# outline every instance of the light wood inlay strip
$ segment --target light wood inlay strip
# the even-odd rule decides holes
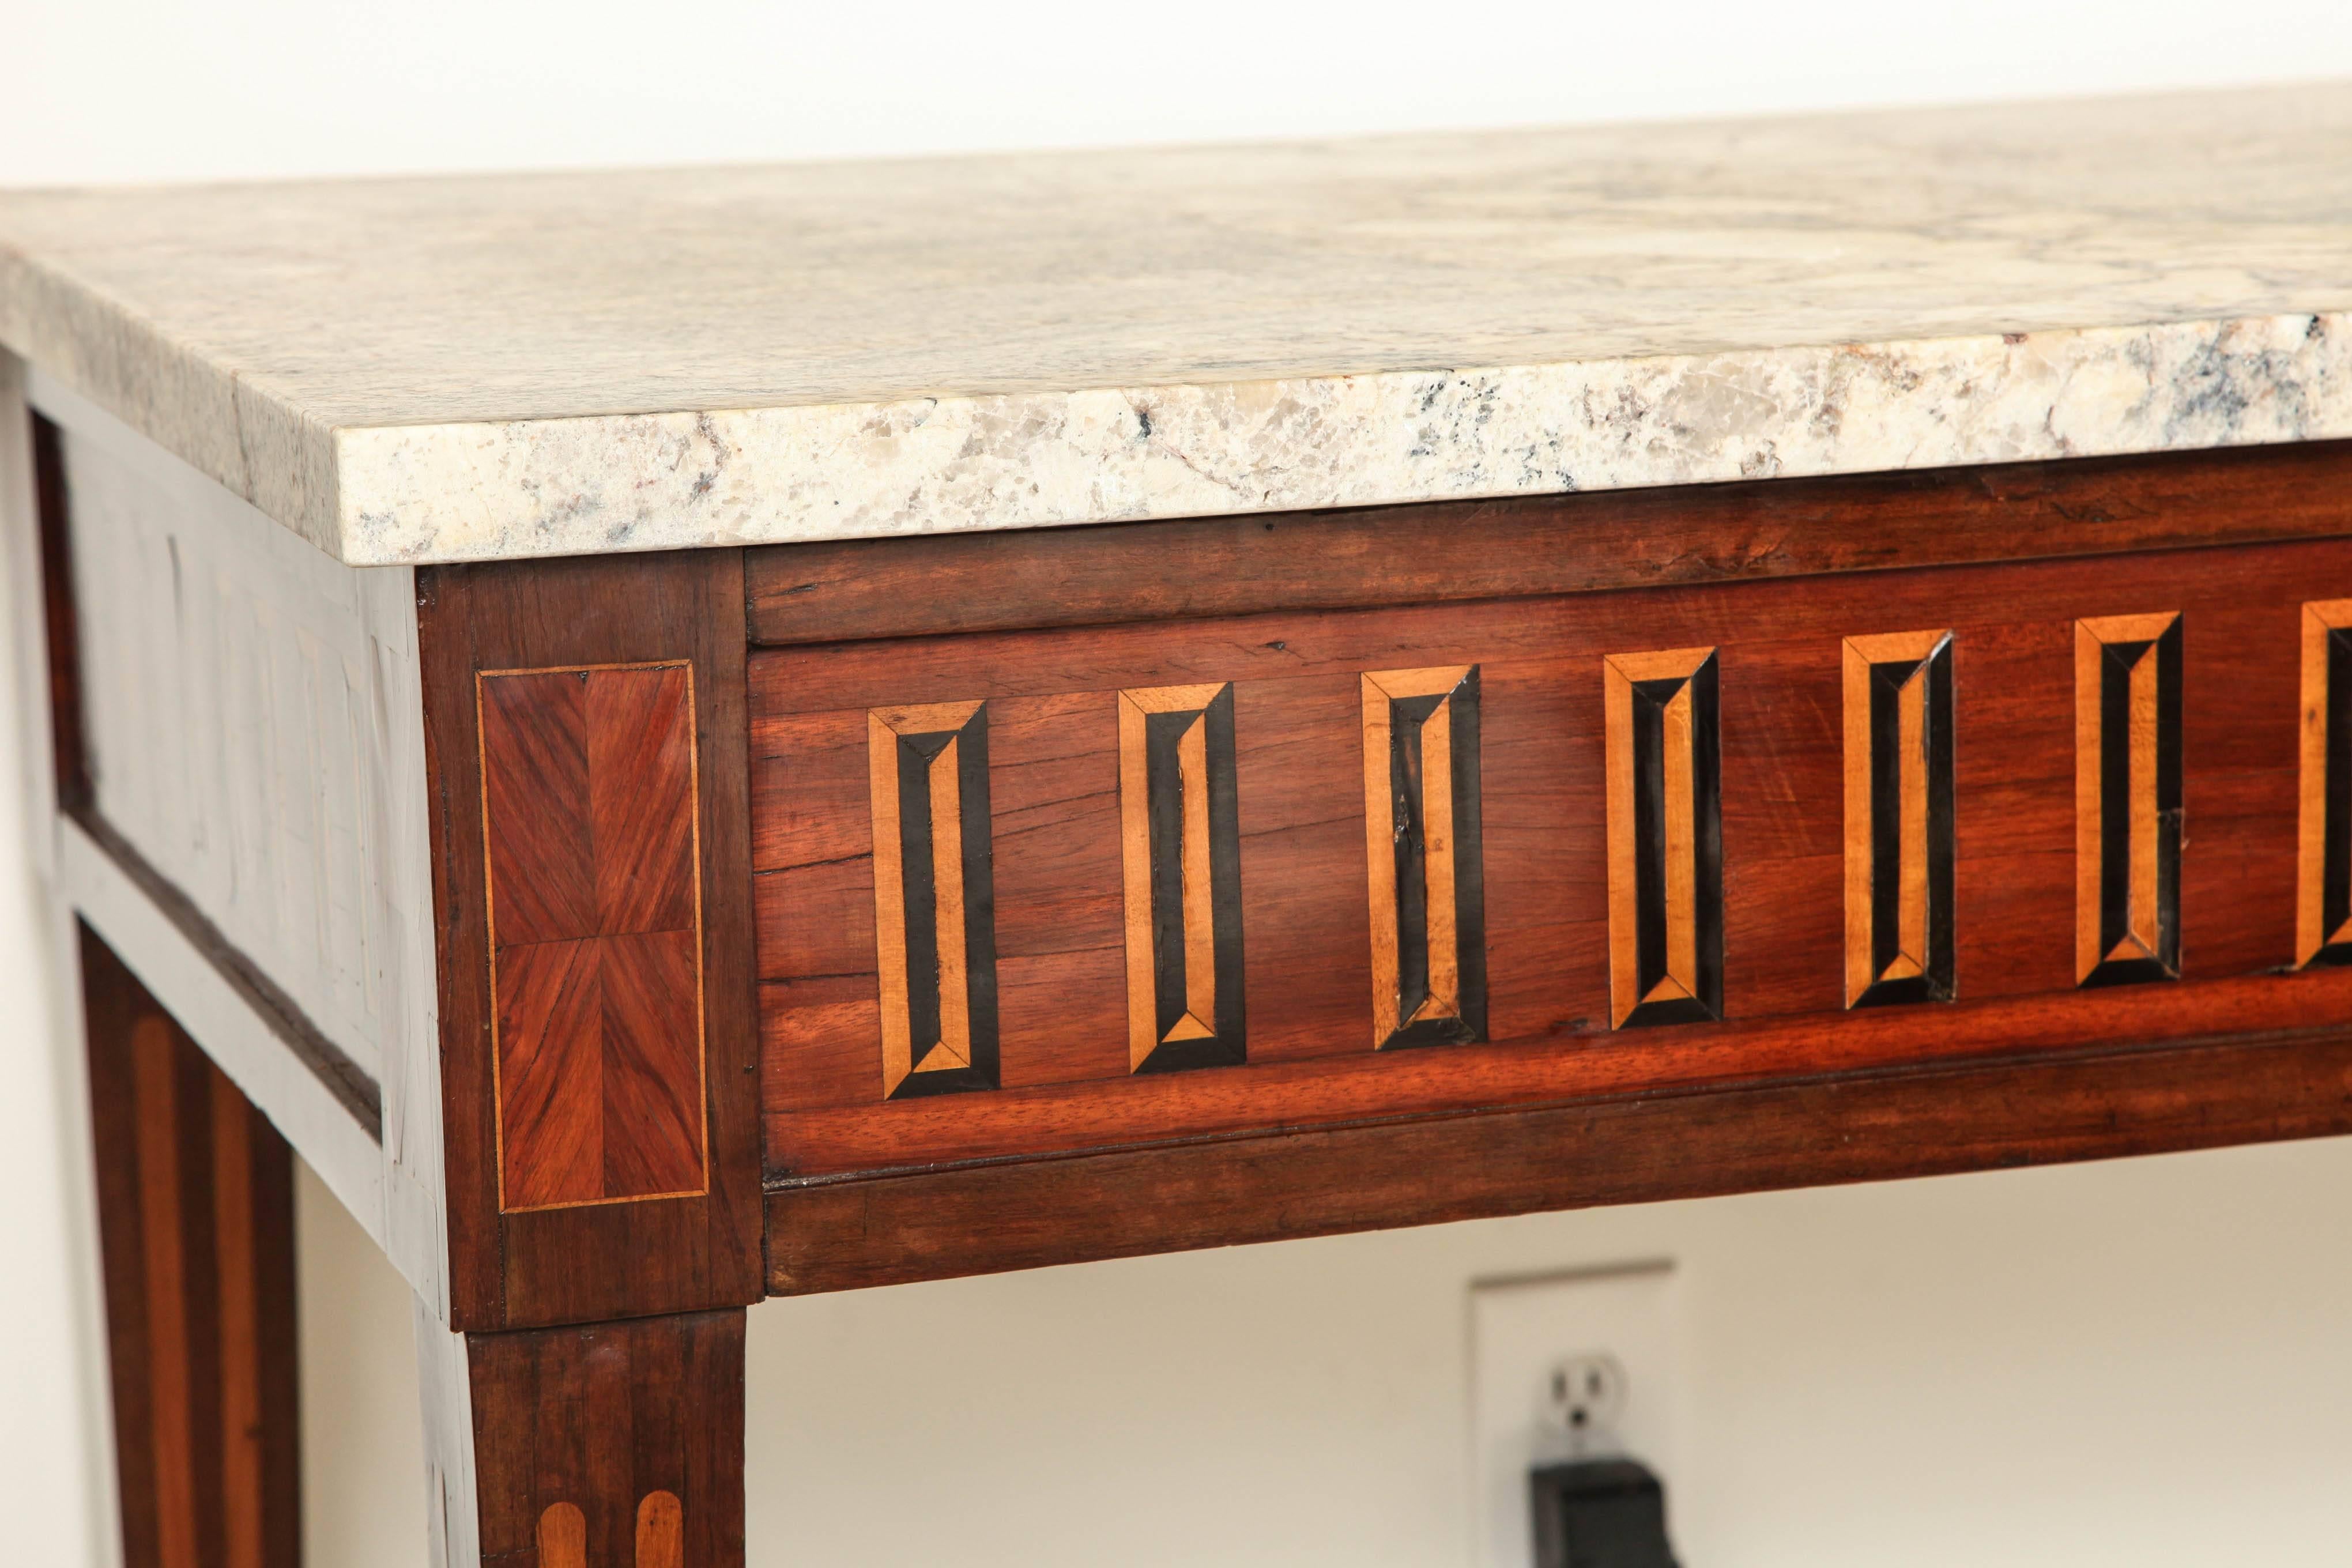
[[[133,1034],[133,1109],[138,1130],[141,1235],[143,1258],[156,1518],[162,1568],[202,1568],[196,1510],[191,1331],[184,1313],[188,1285],[177,1161],[181,1137],[173,1042],[170,1027],[159,1016],[141,1019]]]
[[[647,1493],[641,1500],[637,1511],[634,1568],[684,1568],[683,1506],[679,1499],[671,1491],[657,1489]]]
[[[1845,1001],[1851,1008],[1877,979],[1874,951],[1874,841],[1873,712],[1871,685],[1873,658],[1863,639],[1848,638],[1843,645],[1843,715]]]
[[[871,813],[877,958],[885,1099],[996,1085],[994,1015],[974,1017],[974,990],[993,996],[992,967],[975,978],[973,962],[992,966],[992,931],[975,931],[975,906],[984,921],[993,900],[988,891],[985,703],[977,700],[868,710],[868,789]],[[908,887],[908,811],[919,813],[918,845],[928,844],[929,879],[918,862],[913,887]],[[926,957],[919,939],[927,927],[932,939]]]
[[[1171,1031],[1171,1037],[1206,1037],[1213,1035],[1216,1014],[1215,926],[1211,865],[1208,764],[1206,752],[1206,716],[1196,717],[1179,742],[1181,834],[1180,873],[1185,924],[1187,1017]]]
[[[2101,914],[2104,832],[2102,689],[2105,645],[2088,623],[2076,624],[2076,762],[2077,979],[2087,979],[2097,968],[2104,955]]]
[[[1434,696],[1451,693],[1472,671],[1474,666],[1451,666],[1423,668],[1368,672],[1362,679],[1375,689],[1392,699]]]
[[[1607,850],[1612,1027],[1623,1025],[1640,1002],[1638,935],[1641,873],[1632,824],[1636,795],[1633,708],[1634,698],[1632,676],[1623,663],[1612,657],[1605,665],[1604,697],[1605,754],[1604,764],[1608,813]]]
[[[1846,638],[1843,647],[1845,1005],[1951,997],[1949,862],[1953,853],[1948,777],[1938,777],[1950,767],[1950,632],[1938,630]]]
[[[897,731],[879,710],[869,713],[869,760],[874,891],[885,1094],[892,1092],[912,1069],[908,963]]]
[[[1908,978],[1925,972],[1927,963],[1928,889],[1928,786],[1926,752],[1927,671],[1924,665],[1905,682],[1898,694],[1898,770],[1901,820],[1899,836],[1898,959],[1887,973],[1888,978]]]
[[[1234,1064],[1244,1059],[1245,1026],[1241,1006],[1237,803],[1234,797],[1231,686],[1219,683],[1125,689],[1118,693],[1119,797],[1129,1071],[1141,1073]]]
[[[1699,726],[1716,722],[1711,711],[1702,719],[1696,682],[1714,679],[1712,647],[1606,656],[1603,662],[1612,1026],[1719,1016],[1720,997],[1706,978],[1709,963],[1719,964],[1719,868],[1701,865],[1703,837],[1718,832],[1713,777],[1701,780]],[[1646,865],[1641,847],[1645,795],[1652,788],[1657,840]],[[1645,756],[1644,728],[1652,712],[1656,719],[1655,758]],[[1660,944],[1645,960],[1643,933],[1645,923]],[[1658,683],[1676,682],[1669,695]]]
[[[1452,733],[1453,699],[1449,696],[1425,719],[1421,731],[1429,996],[1416,1014],[1419,1018],[1458,1016],[1460,983],[1455,900]]]
[[[219,1297],[221,1426],[224,1532],[228,1568],[264,1568],[266,1549],[262,1433],[261,1349],[256,1285],[257,1261],[253,1207],[254,1176],[251,1117],[248,1104],[225,1074],[208,1070],[213,1161],[215,1241]]]
[[[2178,910],[2167,902],[2167,886],[2179,853],[2180,802],[2165,798],[2167,768],[2176,767],[2180,738],[2167,730],[2177,720],[2179,698],[2167,684],[2179,679],[2180,617],[2176,611],[2080,620],[2076,624],[2077,982],[2098,984],[2178,976]]]
[[[1372,1037],[1375,1047],[1395,1035],[1402,1024],[1394,809],[1391,762],[1393,741],[1390,695],[1379,677],[1368,673],[1361,678],[1364,781],[1373,1012]]]
[[[1121,691],[1118,700],[1123,907],[1128,979],[1127,994],[1129,1025],[1130,1070],[1140,1067],[1159,1042],[1157,1017],[1157,967],[1153,942],[1147,710],[1149,692]]]
[[[1483,868],[1476,862],[1479,842],[1478,738],[1479,667],[1467,665],[1366,672],[1360,679],[1374,1048],[1379,1049],[1483,1039],[1485,1026]]]
[[[961,847],[963,825],[960,779],[960,741],[950,740],[930,762],[928,770],[931,808],[930,825],[935,884],[940,1039],[915,1067],[917,1072],[969,1067],[971,1058],[965,899]]]
[[[568,1501],[561,1501],[549,1505],[541,1513],[538,1526],[539,1568],[587,1568],[587,1537],[585,1517],[577,1506]]]
[[[2112,956],[2152,957],[2159,951],[2158,767],[2158,660],[2153,645],[2141,654],[2130,672],[2128,751],[2130,816],[2130,917],[2127,931]]]
[[[1690,996],[1696,989],[1696,847],[1695,826],[1692,694],[1687,684],[1664,707],[1662,729],[1662,750],[1664,771],[1664,862],[1667,951],[1666,976],[1652,993],[1654,996]]]

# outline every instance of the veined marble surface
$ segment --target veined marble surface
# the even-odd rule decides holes
[[[795,165],[0,195],[0,342],[348,563],[413,563],[946,531],[1841,472],[2352,437],[2352,84],[1801,119],[1411,136],[1310,143]]]

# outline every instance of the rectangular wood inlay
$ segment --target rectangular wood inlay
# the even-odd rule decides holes
[[[780,1184],[1654,1092],[2231,1030],[2228,1017],[2340,1016],[2352,966],[2278,979],[2296,961],[2298,697],[2305,602],[2352,594],[2352,538],[2296,543],[1530,597],[904,638],[767,650],[751,655],[751,765],[768,1172]],[[889,704],[987,700],[1003,1087],[996,1092],[882,1100],[873,1081],[882,1035],[867,713]],[[1246,1061],[1224,1071],[1135,1073],[1119,693],[1171,687],[1231,688],[1248,1036]],[[2199,627],[2179,702],[2184,792],[2200,802],[2196,837],[2180,842],[2178,901],[2200,934],[2181,974],[2196,996],[2127,985],[2077,992],[2076,622],[2169,606]],[[1398,867],[1393,767],[1368,791],[1365,674],[1475,669],[1486,1037],[1437,1050],[1381,1050],[1372,857]],[[1937,925],[1935,700],[1892,717],[1895,757],[1927,746],[1926,795],[1893,770],[1897,949],[1939,967],[1939,931],[1948,929],[1957,995],[1937,1006],[1849,1006],[1848,858],[1847,642],[1880,659],[1862,632],[1948,628],[1952,692],[1950,921]],[[1617,972],[1653,912],[1659,973],[1717,955],[1721,1018],[1665,1028],[1617,1029]],[[1651,909],[1628,908],[1633,701],[1634,679],[1667,680],[1657,698]],[[1458,690],[1443,731],[1459,824],[1465,705]],[[1692,722],[1667,768],[1666,720],[1686,687]],[[1695,649],[1654,673],[1621,650]],[[1687,779],[1688,816],[1665,820],[1673,774]],[[1427,841],[1403,863],[1442,886]],[[1920,804],[1928,805],[1926,904],[1919,885]],[[1424,732],[1421,775],[1424,819],[1433,769]],[[1468,857],[1456,831],[1456,904]]]
[[[894,1099],[998,1086],[996,990],[987,704],[972,700],[874,710],[867,714],[868,762],[875,866],[874,901],[880,970],[883,1095]]]
[[[1480,802],[1479,679],[1476,666],[1368,672],[1361,677],[1366,837],[1370,908],[1373,1043],[1377,1049],[1479,1041],[1486,1037],[1486,963]]]
[[[1239,839],[1232,686],[1225,683],[1127,689],[1118,694],[1119,785],[1131,1070],[1151,1072],[1237,1064],[1246,1059]]]
[[[1617,1027],[1709,1020],[1722,1017],[1722,894],[1717,668],[1714,647],[1609,656],[1603,662],[1606,714],[1612,1022]]]
[[[2302,619],[2302,710],[2296,963],[2300,965],[2352,963],[2352,599],[2305,603]]]
[[[113,1399],[116,1480],[123,1563],[170,1568],[292,1568],[300,1560],[299,1383],[293,1331],[295,1248],[291,1152],[269,1122],[162,1009],[113,952],[84,926],[80,937],[98,1215]]]
[[[1948,1001],[1954,995],[1953,872],[1955,859],[1952,637],[1948,630],[1848,637],[1843,644],[1843,727],[1846,1000],[1848,1007],[1927,1000]]]
[[[2075,623],[2077,850],[2076,971],[2080,984],[2097,985],[2177,979],[2180,973],[2179,884],[2182,828],[2181,693],[2182,629],[2179,612],[2090,618]]]
[[[478,672],[476,688],[480,738],[501,1207],[508,1212],[702,1194],[708,1189],[698,795],[693,673],[687,662]]]

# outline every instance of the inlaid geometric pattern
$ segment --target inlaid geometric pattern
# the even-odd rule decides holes
[[[986,703],[971,701],[873,710],[866,715],[885,1096],[894,1099],[998,1087],[997,989]]]
[[[2078,984],[2088,986],[2179,978],[2179,867],[2182,830],[2182,623],[2177,612],[2082,619],[2075,623],[2077,847],[2076,966]]]
[[[1843,734],[1846,1003],[1849,1007],[1950,998],[1954,995],[1954,775],[1952,635],[1940,630],[1846,638],[1843,644]]]
[[[632,1568],[684,1568],[684,1520],[681,1501],[675,1493],[657,1488],[640,1500],[635,1517]],[[571,1500],[557,1500],[541,1510],[536,1531],[540,1568],[590,1568],[588,1520],[581,1508]]]
[[[114,1475],[124,1568],[294,1568],[302,1559],[297,1350],[293,1331],[296,1249],[292,1157],[285,1141],[87,926],[80,932],[97,1209],[112,1398]],[[16,1562],[62,1563],[34,1549]]]
[[[2181,551],[1557,595],[908,637],[754,651],[750,666],[766,1145],[771,1176],[791,1182],[1444,1114],[1995,1055],[2066,1039],[2135,1043],[2306,1009],[2329,1016],[2352,970],[2352,538],[2202,553]],[[868,714],[890,702],[987,701],[1002,1092],[887,1101],[875,1084],[883,1045],[875,889],[867,754]],[[1247,1056],[1227,1071],[1137,1072],[1223,1009],[1231,970],[1202,955],[1200,844],[1222,838],[1217,793],[1184,782],[1220,775],[1230,704]],[[2174,973],[2198,994],[2112,983]],[[1211,856],[1209,946],[1224,931]],[[1153,774],[1152,719],[1169,727]]]
[[[465,1377],[470,1403],[479,1553],[467,1563],[556,1568],[682,1568],[742,1563],[743,1313],[740,1308],[467,1336]]]
[[[1604,662],[1612,1024],[1616,1027],[1712,1020],[1722,1016],[1723,910],[1717,664],[1713,647],[1608,656]]]
[[[2302,648],[2299,847],[2296,960],[2297,965],[2352,963],[2352,599],[2310,602],[2302,606]]]
[[[1365,819],[1370,907],[1373,1040],[1376,1049],[1481,1041],[1486,1037],[1486,962],[1480,797],[1479,672],[1470,666],[1368,672],[1361,677]]]
[[[697,1194],[707,1190],[698,792],[693,674],[684,661],[644,665],[479,672],[477,680],[488,896],[501,1206],[506,1212]]]
[[[1227,683],[1127,689],[1118,693],[1119,788],[1131,1071],[1150,1072],[1238,1064],[1245,1059],[1240,862],[1232,686]]]

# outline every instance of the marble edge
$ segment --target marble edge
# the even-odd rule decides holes
[[[352,565],[416,563],[869,538],[1971,465],[2352,437],[2352,311],[2324,312],[1499,367],[750,409],[334,429],[335,506],[321,542]]]
[[[51,269],[0,238],[0,342],[58,384],[89,400],[330,554],[341,556],[336,521],[333,431],[171,335],[126,302]]]

